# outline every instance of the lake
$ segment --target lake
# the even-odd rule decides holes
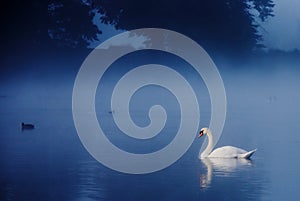
[[[196,137],[187,152],[178,160],[170,166],[162,170],[147,174],[125,174],[107,168],[92,157],[83,146],[75,128],[72,116],[72,88],[76,73],[72,72],[66,80],[62,75],[58,78],[53,75],[49,77],[30,76],[2,81],[0,103],[0,200],[81,200],[85,201],[104,200],[221,200],[299,200],[300,166],[298,154],[300,150],[300,96],[299,92],[300,74],[296,68],[288,66],[270,70],[256,67],[227,70],[221,67],[220,72],[223,79],[227,96],[227,115],[223,133],[216,147],[230,145],[249,150],[257,148],[257,152],[252,156],[252,160],[222,159],[198,159],[199,150],[204,139]],[[159,150],[174,138],[179,123],[180,113],[175,108],[179,106],[170,93],[158,87],[142,88],[132,101],[132,118],[138,125],[145,126],[150,122],[147,113],[150,106],[162,102],[169,114],[166,126],[153,143],[149,140],[141,144],[141,141],[124,137],[113,121],[113,115],[117,115],[118,111],[109,112],[109,103],[97,104],[97,116],[100,124],[107,134],[110,141],[116,143],[118,147],[136,153]],[[201,118],[198,129],[208,126],[210,115],[209,97],[202,84],[196,94],[199,99]],[[35,124],[35,130],[21,130],[20,125],[22,121]],[[98,92],[96,100],[108,99]],[[110,84],[106,89],[105,85],[99,86],[99,90],[111,89]],[[150,98],[149,91],[152,97],[163,97],[155,99]],[[150,102],[138,103],[144,99]]]

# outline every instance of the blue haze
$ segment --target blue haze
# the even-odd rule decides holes
[[[144,175],[130,175],[116,172],[105,167],[91,157],[80,142],[73,123],[71,107],[72,103],[72,88],[79,65],[61,61],[44,64],[44,60],[18,64],[25,67],[21,70],[10,70],[1,76],[0,99],[0,200],[116,200],[263,200],[299,200],[298,185],[300,181],[300,163],[297,155],[300,145],[299,125],[300,99],[299,89],[300,81],[299,62],[275,62],[271,60],[267,62],[253,61],[239,65],[219,62],[217,64],[224,82],[227,95],[228,106],[227,117],[223,133],[217,146],[231,145],[250,150],[254,148],[258,149],[252,160],[244,164],[236,164],[235,160],[229,163],[218,161],[211,164],[211,176],[209,180],[209,167],[202,161],[198,159],[198,153],[203,139],[196,138],[187,153],[178,161],[162,171]],[[190,82],[196,92],[202,117],[198,128],[208,126],[210,117],[210,105],[208,92],[203,82],[187,64],[174,58],[171,63],[168,59],[163,60],[159,53],[153,53],[151,57],[141,61],[137,59],[132,62],[117,61],[99,84],[96,99],[106,100],[104,105],[96,105],[99,122],[108,134],[108,138],[118,146],[133,152],[142,153],[160,149],[172,140],[177,130],[180,116],[178,103],[173,95],[163,88],[152,86],[143,88],[134,95],[131,105],[132,118],[138,125],[145,126],[149,121],[147,114],[149,107],[154,104],[161,103],[169,113],[165,129],[152,141],[141,142],[123,135],[115,126],[109,106],[109,100],[114,84],[124,72],[144,62],[156,57],[163,64],[171,66],[182,73]],[[36,129],[21,131],[20,126],[21,121],[35,124]]]

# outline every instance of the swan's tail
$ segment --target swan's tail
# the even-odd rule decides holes
[[[250,159],[251,156],[255,153],[257,149],[255,149],[253,150],[240,155],[240,158]]]

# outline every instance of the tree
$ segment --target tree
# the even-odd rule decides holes
[[[72,47],[84,46],[88,46],[89,42],[97,39],[97,34],[101,34],[101,32],[93,22],[93,18],[95,17],[96,10],[93,9],[90,4],[84,1],[76,0],[68,0],[64,1],[53,1],[48,4],[48,10],[49,22],[48,33],[50,38],[55,40],[61,45],[68,45]]]
[[[273,0],[175,0],[171,1],[167,0],[162,0],[158,1],[152,0],[143,1],[137,0],[69,0],[67,1],[53,1],[49,3],[48,8],[50,22],[49,33],[50,37],[60,42],[71,46],[86,45],[89,41],[96,40],[97,36],[101,31],[97,29],[93,23],[93,19],[102,23],[113,25],[117,29],[129,30],[138,28],[153,27],[164,28],[174,30],[182,33],[197,41],[207,49],[214,51],[239,52],[245,52],[261,47],[261,36],[257,29],[259,25],[258,19],[263,21],[273,15]],[[98,20],[95,17],[97,12],[100,13]],[[258,13],[256,17],[254,10]]]

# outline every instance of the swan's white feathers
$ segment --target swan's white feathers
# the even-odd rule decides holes
[[[254,149],[254,150],[247,152],[246,153],[241,155],[240,158],[250,159],[251,156],[255,153],[257,149]]]
[[[202,128],[199,134],[199,137],[201,137],[206,134],[208,138],[208,144],[204,151],[201,153],[199,155],[200,158],[207,158],[205,157],[214,158],[241,158],[250,159],[251,156],[255,153],[256,149],[248,152],[248,151],[243,150],[243,149],[231,146],[226,146],[218,148],[214,150],[213,151],[214,145],[214,140],[213,136],[211,132],[208,128]]]
[[[226,146],[218,148],[211,152],[208,156],[210,158],[250,158],[251,156],[256,150],[255,150],[248,152],[242,149],[236,147],[230,146]]]

